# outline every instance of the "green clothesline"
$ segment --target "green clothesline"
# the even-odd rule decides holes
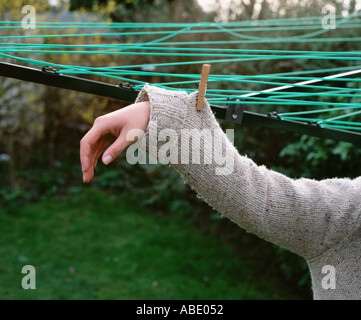
[[[327,51],[308,51],[286,50],[276,50],[254,49],[248,49],[206,48],[188,48],[166,47],[158,47],[140,46],[136,43],[127,45],[129,46],[121,50],[150,50],[169,51],[214,52],[227,52],[250,53],[268,53],[291,54],[301,54],[324,55],[361,55],[361,51],[340,52],[334,51],[329,52]],[[46,49],[69,48],[85,48],[90,49],[94,48],[109,49],[119,49],[122,45],[121,43],[115,44],[100,44],[96,45],[90,44],[40,44],[18,43],[0,43],[0,46],[2,46],[6,49],[17,49],[21,50],[25,47],[28,49],[38,48],[39,49]],[[99,53],[101,51],[94,51],[95,53]],[[105,52],[111,54],[111,51],[107,51]],[[310,73],[314,72],[313,70],[309,70]]]
[[[310,30],[319,29],[319,25],[298,25],[294,26],[286,25],[288,26],[276,27],[241,27],[243,28],[236,27],[232,27],[232,29],[224,30],[218,29],[212,29],[190,30],[183,33],[187,34],[214,33],[222,33],[231,31],[234,32],[256,32],[260,31],[264,32],[271,31],[281,31]],[[45,26],[39,25],[37,29],[99,29],[129,29],[123,26],[103,25],[67,25]],[[126,32],[116,33],[116,35],[132,35],[165,34],[170,34],[174,31],[168,30],[163,31],[137,32]],[[345,29],[350,28],[350,29],[360,27],[360,23],[355,23],[353,24],[341,25],[337,27],[340,28]],[[0,24],[0,29],[23,29],[23,26],[1,26]],[[137,29],[140,27],[133,27]],[[191,27],[195,29],[195,26]]]
[[[124,28],[135,27],[141,29],[145,29],[173,27],[182,27],[181,34],[193,33],[227,33],[236,37],[239,37],[253,41],[270,41],[269,37],[249,36],[238,33],[239,31],[246,32],[253,32],[262,31],[262,32],[279,30],[274,27],[268,28],[263,28],[255,27],[253,22],[247,23],[254,27],[237,29],[233,26],[243,26],[248,24],[231,22],[233,23],[203,23],[173,24],[137,23],[133,24],[125,23],[102,24],[92,23],[75,23],[48,24],[48,26],[40,25],[38,29],[62,29],[75,27],[79,29],[92,27],[92,29],[99,27],[118,28]],[[163,34],[173,35],[174,31],[165,30],[159,31],[131,31],[115,33],[97,33],[83,34],[79,33],[73,34],[59,34],[37,35],[20,35],[2,36],[0,39],[25,39],[63,37],[88,37],[99,36],[103,37],[112,36],[152,35]],[[276,40],[301,40],[329,32],[330,29],[322,29],[306,34],[284,38],[276,38]],[[338,19],[335,19],[335,27],[342,28],[344,23],[346,23],[359,15],[355,12],[347,17],[338,16]],[[16,23],[12,22],[0,22],[0,29],[7,29],[22,28],[20,22]],[[283,20],[277,19],[272,22],[277,24],[276,28],[280,28],[279,25],[283,23],[288,27],[283,30],[293,30],[289,24],[295,21],[289,20]],[[311,27],[302,25],[295,28],[298,30],[306,30],[305,27]],[[200,28],[213,27],[213,29],[193,30],[189,29]],[[1,26],[1,24],[19,24],[16,26]],[[308,23],[307,19],[300,20],[301,24]],[[351,29],[359,26],[359,24],[351,25]],[[323,17],[318,17],[320,23]],[[313,29],[315,26],[311,26]],[[315,17],[310,20],[315,19]]]
[[[298,17],[288,18],[272,19],[258,20],[242,21],[222,22],[218,23],[212,22],[183,23],[162,23],[124,22],[126,23],[120,22],[69,22],[37,22],[37,24],[42,25],[102,25],[117,26],[121,26],[125,28],[130,28],[134,27],[139,28],[148,28],[152,27],[156,28],[173,27],[175,28],[186,27],[190,25],[200,27],[221,25],[219,26],[228,26],[267,25],[278,24],[307,23],[316,21],[318,23],[324,17],[318,16],[314,16],[312,17]],[[0,25],[3,24],[21,24],[21,21],[0,21]],[[356,12],[348,16],[348,19],[354,18],[358,18],[358,13]],[[335,15],[335,19],[342,19],[346,17],[339,15]]]
[[[361,68],[361,51],[336,52],[332,51],[319,51],[234,48],[233,45],[260,44],[343,42],[352,42],[356,44],[361,41],[361,37],[334,37],[338,28],[345,31],[360,28],[361,22],[356,12],[346,17],[336,16],[336,30],[320,28],[322,17],[294,18],[257,21],[245,21],[222,23],[133,23],[75,22],[36,22],[37,30],[28,30],[24,32],[20,21],[0,21],[0,36],[0,57],[17,61],[27,64],[57,68],[57,73],[63,74],[95,76],[107,78],[111,81],[125,81],[133,84],[135,89],[139,89],[147,82],[140,79],[157,77],[159,80],[154,85],[171,90],[196,91],[200,78],[200,74],[188,74],[173,72],[178,67],[208,63],[221,66],[228,63],[287,60],[293,61],[336,61],[360,64],[339,67],[256,75],[210,74],[208,82],[207,99],[211,103],[232,105],[239,102],[228,101],[229,97],[241,96],[247,104],[261,109],[268,106],[296,106],[296,111],[279,113],[279,118],[299,121],[316,122],[321,126],[350,130],[361,130],[361,93],[360,78],[348,77],[348,74],[355,75]],[[87,55],[122,57],[138,56],[137,62],[148,57],[163,57],[166,62],[147,62],[101,67],[84,66],[84,60]],[[66,54],[81,58],[78,65],[67,65],[40,60],[45,54],[48,61],[53,56]],[[195,41],[194,37],[205,34],[224,34],[227,38],[223,40],[214,40],[210,39]],[[270,87],[280,86],[289,89],[303,90],[301,92],[264,89],[255,89],[255,86]],[[121,29],[117,32],[89,33],[88,29]],[[271,38],[269,32],[287,31],[287,37]],[[239,83],[243,89],[251,85],[252,90],[225,89],[228,82],[233,87]],[[72,44],[63,43],[68,37],[88,42]],[[79,32],[70,34],[56,33],[63,29],[75,29]],[[181,35],[189,37],[188,41],[169,41]],[[342,77],[332,78],[332,72],[348,72]],[[308,118],[307,115],[327,115],[327,118]],[[289,36],[289,32],[306,31],[306,33]],[[319,97],[332,99],[332,101],[313,101]],[[105,44],[93,43],[96,38],[105,40]],[[318,84],[319,80],[328,81],[328,85]],[[153,40],[145,41],[144,39],[151,36]],[[299,110],[302,105],[306,110]]]
[[[105,69],[106,70],[110,68],[93,68],[78,66],[69,66],[58,64],[50,63],[43,61],[38,61],[38,60],[15,57],[5,54],[0,54],[0,56],[16,59],[21,61],[39,65],[44,66],[50,66],[58,68],[66,68],[63,70],[59,70],[59,73],[67,73],[66,70],[70,71],[68,73],[79,74],[77,73],[90,74],[94,74],[104,76],[115,79],[125,81],[144,84],[146,82],[123,77],[115,76],[108,73],[104,73]],[[250,83],[270,85],[274,86],[275,85],[281,86],[284,85],[289,85],[289,83],[283,82],[248,80],[250,79],[229,78],[225,78],[222,80],[233,82]],[[306,88],[327,89],[349,90],[349,88],[342,88],[310,85],[292,84],[296,87]],[[131,66],[119,66],[116,68],[126,68]],[[361,91],[361,89],[352,89],[355,91]],[[213,78],[211,76],[209,81],[212,82]],[[149,76],[153,75],[150,71],[148,74]],[[203,61],[197,63],[200,64],[205,62]],[[169,63],[170,64],[161,64],[164,65],[173,65]],[[187,63],[177,63],[180,64],[189,64]],[[137,72],[134,72],[134,75],[137,75]],[[148,66],[146,65],[140,65],[143,66]],[[155,64],[152,64],[153,67]]]

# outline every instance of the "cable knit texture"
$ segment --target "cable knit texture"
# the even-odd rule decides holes
[[[150,121],[146,133],[138,143],[146,142],[150,153],[154,158],[168,142],[169,149],[175,146],[179,149],[177,157],[178,162],[173,160],[173,165],[180,173],[185,181],[212,207],[246,230],[253,233],[266,240],[288,249],[306,259],[310,268],[314,295],[314,299],[361,299],[361,177],[355,179],[339,178],[317,181],[303,178],[295,180],[262,166],[258,166],[250,159],[239,154],[220,127],[205,99],[202,112],[196,111],[196,103],[197,93],[188,94],[181,91],[170,91],[147,85],[139,93],[137,102],[150,101],[151,109]],[[200,164],[192,164],[194,150],[190,151],[190,164],[180,164],[182,152],[180,140],[176,144],[174,139],[181,136],[183,129],[193,129],[191,141],[187,145],[190,149],[193,139],[200,138]],[[215,161],[216,151],[208,150],[206,145],[211,145],[224,156],[228,154],[233,161],[231,174],[216,174],[216,169],[220,167],[219,162]],[[150,135],[160,134],[163,129],[171,129],[170,140],[151,145],[148,142]],[[336,288],[327,288],[328,269],[322,269],[326,266],[334,266]],[[213,135],[201,135],[203,129],[211,130]]]

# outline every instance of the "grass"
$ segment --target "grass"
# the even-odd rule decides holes
[[[0,299],[275,299],[298,298],[285,290],[284,283],[276,279],[269,279],[256,271],[251,261],[245,261],[235,254],[230,247],[220,242],[217,238],[204,234],[185,219],[176,215],[168,216],[160,216],[150,212],[133,201],[122,196],[112,196],[92,188],[86,188],[64,199],[45,200],[38,203],[21,207],[14,206],[1,209],[0,216],[1,235],[0,258]],[[26,263],[36,267],[37,290],[23,290],[21,286],[22,275],[21,270]]]

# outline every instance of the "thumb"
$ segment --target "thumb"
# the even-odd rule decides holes
[[[143,136],[144,132],[143,130],[135,128],[132,129],[127,131],[128,130],[123,130],[119,136],[113,143],[104,153],[102,158],[103,164],[107,165],[113,161],[124,149],[136,141]]]
[[[119,154],[131,143],[127,141],[126,142],[126,137],[123,133],[119,135],[119,136],[107,149],[104,153],[102,157],[102,161],[106,166],[119,156]]]

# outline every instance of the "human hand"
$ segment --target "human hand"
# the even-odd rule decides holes
[[[137,140],[127,141],[126,138],[128,131],[134,129],[146,130],[149,121],[150,113],[150,109],[149,102],[141,102],[139,103],[133,104],[116,111],[97,118],[92,127],[82,139],[80,142],[80,159],[82,167],[83,179],[85,183],[89,182],[94,176],[94,171],[101,153],[108,143],[116,140],[107,148],[102,157],[102,161],[106,166],[111,162],[127,147]]]

